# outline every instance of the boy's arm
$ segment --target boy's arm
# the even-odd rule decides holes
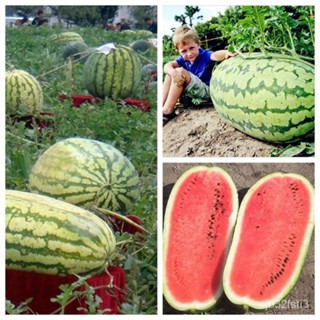
[[[221,61],[237,55],[237,53],[233,53],[227,50],[219,50],[214,52],[213,52],[210,57],[212,61]]]
[[[164,66],[164,72],[169,75],[172,76],[176,71],[175,69],[179,67],[179,64],[175,61],[171,61],[167,63]]]
[[[176,70],[176,68],[180,68],[180,65],[175,61],[171,61],[164,65],[164,72],[172,78],[174,83],[178,84],[179,87],[181,82],[183,83],[184,79],[181,77],[181,73],[179,74]]]

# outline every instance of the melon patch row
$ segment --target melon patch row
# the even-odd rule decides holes
[[[195,166],[181,175],[171,191],[165,212],[163,238],[164,252],[164,295],[168,303],[178,311],[197,311],[209,310],[217,303],[223,292],[232,303],[248,308],[259,309],[270,308],[287,296],[297,282],[307,255],[314,227],[314,189],[310,182],[302,175],[278,172],[267,175],[258,181],[248,190],[239,207],[238,191],[230,175],[220,167]]]

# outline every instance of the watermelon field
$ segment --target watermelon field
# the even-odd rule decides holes
[[[71,29],[79,36],[78,40],[73,38],[66,42],[59,40],[59,35],[70,30],[49,27],[39,28],[7,28],[5,48],[6,57],[6,71],[21,70],[34,77],[41,87],[43,94],[43,102],[40,109],[34,105],[34,112],[17,107],[6,113],[6,189],[30,193],[30,173],[42,154],[52,146],[69,138],[80,138],[90,142],[81,152],[90,159],[83,162],[86,167],[73,168],[70,177],[76,181],[85,181],[80,176],[99,166],[105,159],[96,143],[107,144],[111,159],[106,166],[116,169],[122,158],[134,168],[134,178],[124,169],[113,176],[117,182],[130,178],[132,189],[139,180],[139,193],[132,191],[123,194],[130,194],[130,208],[126,206],[127,202],[123,196],[119,196],[119,204],[115,200],[112,210],[100,209],[98,203],[94,213],[108,223],[120,215],[131,216],[137,224],[129,232],[120,227],[114,230],[117,256],[108,264],[113,268],[120,266],[125,273],[124,299],[117,300],[118,306],[117,313],[132,314],[155,314],[157,310],[157,140],[156,113],[157,94],[156,75],[157,51],[153,44],[142,50],[138,48],[130,49],[136,58],[137,66],[136,73],[143,76],[131,80],[119,78],[109,79],[113,86],[114,93],[134,84],[134,88],[126,92],[125,96],[110,98],[93,91],[89,91],[84,78],[91,83],[96,80],[95,86],[99,87],[99,72],[104,70],[101,66],[84,76],[85,62],[94,49],[108,43],[129,47],[133,42],[144,40],[143,45],[149,44],[150,32],[142,30],[123,32],[107,31],[96,27]],[[61,284],[59,293],[51,297],[57,304],[56,310],[50,313],[64,313],[66,306],[79,297],[86,300],[81,313],[109,313],[107,306],[103,311],[100,306],[101,298],[96,293],[97,285],[88,282],[86,276],[80,276],[74,283]],[[20,94],[24,101],[37,97],[35,91],[28,89],[30,78],[21,83],[14,78],[6,84],[6,97],[7,102]],[[44,283],[38,282],[25,300],[14,304],[9,298],[6,302],[6,312],[10,314],[25,313],[38,313],[30,307],[34,292],[43,290]],[[64,178],[59,172],[61,168],[67,168],[68,162],[56,167],[45,164],[41,169],[44,173],[43,180],[50,176]],[[64,156],[66,149],[59,149],[48,156],[50,161]],[[109,67],[122,68],[125,72],[123,76],[130,74],[130,68],[118,61],[117,66],[109,62]],[[77,47],[65,48],[70,40],[83,43],[80,55]],[[79,196],[79,189],[73,189],[74,196]],[[36,175],[35,186],[39,182]],[[124,192],[121,186],[118,192]],[[80,183],[76,188],[83,188]],[[19,206],[19,200],[14,206]],[[86,288],[82,293],[80,288]],[[54,184],[51,179],[50,187]],[[114,277],[115,288],[117,283]]]

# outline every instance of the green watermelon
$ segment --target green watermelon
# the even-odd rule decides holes
[[[136,40],[130,44],[130,46],[133,50],[137,52],[146,53],[151,47],[151,42],[150,42],[146,40]]]
[[[165,214],[163,238],[164,246],[164,264],[163,268],[164,278],[164,295],[169,304],[177,310],[205,310],[211,308],[217,301],[223,292],[222,283],[222,274],[236,218],[238,207],[238,197],[236,187],[228,174],[222,169],[218,167],[195,166],[184,173],[175,184],[168,201]]]
[[[139,29],[141,30],[137,29],[139,30],[134,30],[134,32],[137,37],[144,38],[151,38],[155,36],[151,31],[147,30]]]
[[[20,114],[21,115],[32,115],[40,113],[43,107],[43,94],[42,89],[40,84],[34,76],[25,71],[21,70],[12,70],[6,72],[5,76],[6,82],[5,87],[6,93],[6,112],[12,115]]]
[[[70,57],[72,60],[76,60],[81,58],[82,54],[89,51],[89,48],[87,44],[83,42],[74,41],[65,45],[62,49],[62,56],[65,60]],[[86,59],[82,60],[82,58],[80,62],[85,62]]]
[[[231,247],[227,260],[223,276],[223,284],[226,295],[233,303],[256,309],[270,308],[282,300],[290,291],[297,281],[307,254],[314,226],[314,191],[310,182],[300,175],[292,174],[273,173],[261,179],[249,189],[242,202],[240,208]]]
[[[84,40],[82,37],[82,36],[75,32],[71,32],[67,31],[69,32],[64,32],[56,34],[53,34],[50,39],[53,44],[56,45],[60,46],[61,45],[65,45],[71,42],[84,42]]]
[[[141,64],[139,59],[135,52],[130,48],[123,46],[116,46],[118,47],[113,47],[105,53],[100,50],[97,50],[92,53],[87,60],[84,67],[83,74],[84,86],[93,96],[101,98],[125,98],[130,97],[136,93],[141,81]]]
[[[116,239],[108,224],[91,212],[68,203],[44,196],[15,190],[6,190],[6,268],[25,271],[32,271],[40,273],[64,275],[71,274],[94,274],[102,272],[114,253],[116,245]]]
[[[286,143],[300,140],[308,136],[312,136],[314,132],[314,66],[306,62],[281,55],[266,57],[255,53],[248,56],[237,56],[224,61],[213,71],[210,84],[210,93],[215,108],[226,121],[237,129],[251,136],[259,139],[277,143]]]
[[[130,160],[114,147],[105,143],[89,139],[79,138],[69,138],[56,143],[48,149],[38,158],[31,171],[29,178],[29,187],[31,192],[38,193],[53,197],[80,206],[89,207],[93,205],[121,213],[126,213],[139,198],[140,193],[139,182],[139,176]]]

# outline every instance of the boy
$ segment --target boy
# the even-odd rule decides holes
[[[212,51],[208,50],[203,50],[200,46],[200,42],[197,34],[195,30],[187,25],[180,26],[182,27],[177,28],[173,36],[173,43],[180,54],[180,57],[173,61],[168,62],[164,67],[165,77],[163,87],[163,126],[165,124],[176,116],[174,109],[176,103],[184,91],[191,93],[196,90],[198,97],[205,99],[210,99],[209,85],[212,71],[215,61],[220,61],[236,55],[236,53],[232,53],[227,50]]]

